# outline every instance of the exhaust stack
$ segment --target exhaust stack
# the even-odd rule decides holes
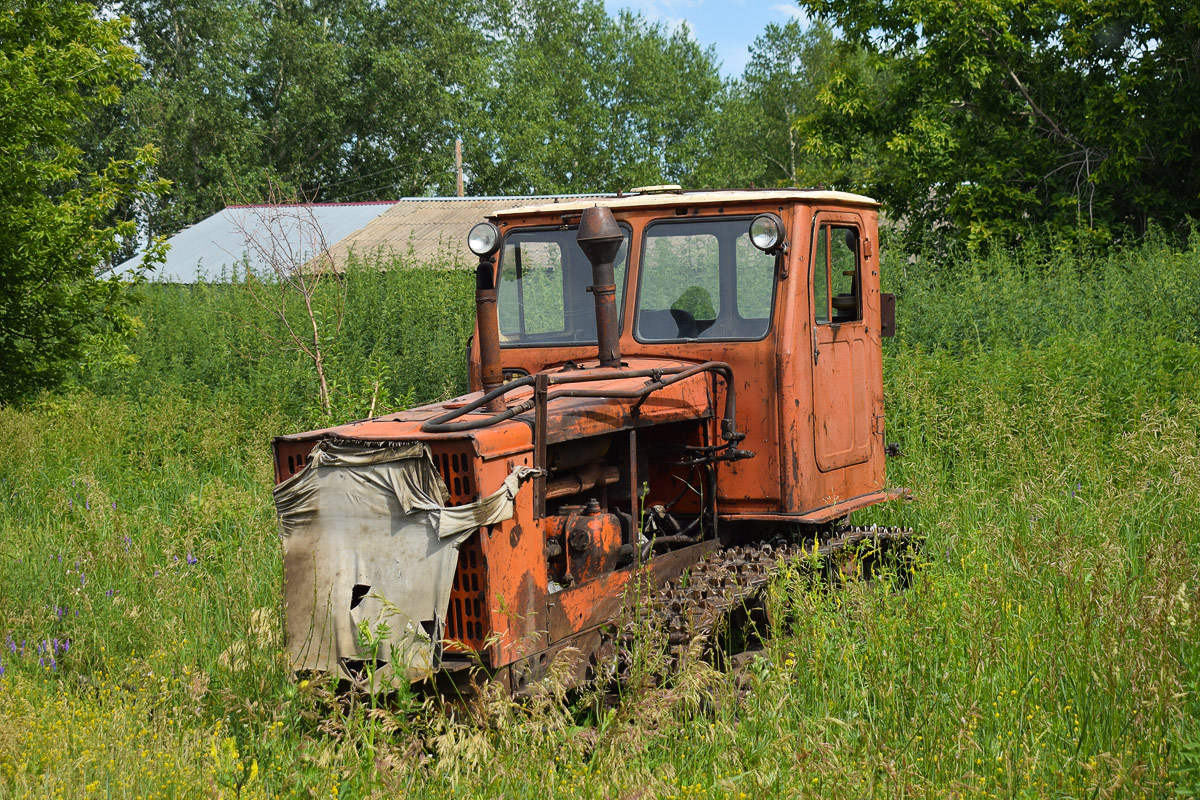
[[[614,261],[623,241],[624,237],[611,212],[607,207],[594,206],[583,211],[577,236],[577,242],[592,266],[592,284],[587,290],[593,293],[595,308],[599,363],[604,368],[620,368],[619,334],[615,301],[616,288],[615,284]]]
[[[504,380],[501,363],[497,301],[497,293],[495,285],[495,262],[491,254],[481,257],[476,272],[476,314],[479,336],[479,345],[482,389],[485,393],[503,384]],[[488,403],[488,410],[501,411],[505,408],[503,397],[497,397]]]

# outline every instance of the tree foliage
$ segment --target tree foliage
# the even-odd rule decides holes
[[[714,101],[722,87],[713,51],[700,46],[685,27],[672,31],[624,11],[612,19],[597,1],[563,2],[556,0],[516,0],[499,8],[493,64],[484,79],[476,114],[464,138],[473,192],[514,194],[599,191],[615,191],[642,184],[688,181],[706,157],[707,135],[716,122]]]
[[[837,70],[819,94],[821,108],[797,127],[810,151],[844,167],[835,179],[877,194],[914,228],[929,230],[948,225],[971,240],[1015,240],[1043,223],[1062,229],[1081,226],[1105,235],[1127,227],[1140,231],[1153,219],[1171,227],[1200,212],[1200,164],[1193,155],[1200,149],[1200,108],[1193,101],[1200,77],[1200,5],[1178,0],[1112,0],[1100,3],[1083,0],[804,0],[805,7],[839,25],[848,41],[868,52],[871,62]]]
[[[156,210],[155,227],[170,232],[217,210],[233,199],[260,199],[280,185],[291,194],[325,200],[364,200],[452,188],[454,123],[465,115],[464,87],[472,84],[480,70],[478,3],[411,0],[402,3],[361,0],[144,0],[115,4],[134,19],[133,38],[146,71],[145,78],[129,91],[128,107],[135,122],[131,134],[162,147],[159,175],[173,182],[172,200]]]
[[[135,227],[133,220],[114,220],[114,214],[132,199],[148,198],[163,187],[149,177],[155,160],[152,148],[137,149],[130,159],[87,163],[78,144],[82,130],[99,110],[120,100],[120,86],[138,73],[133,50],[121,41],[127,26],[121,19],[97,19],[93,3],[37,0],[17,0],[0,14],[0,199],[0,375],[0,402],[8,402],[57,383],[85,363],[120,355],[121,337],[134,327],[127,280],[97,278],[97,273]]]
[[[729,82],[722,95],[720,115],[711,134],[712,147],[701,168],[701,183],[715,187],[813,186],[829,181],[836,168],[827,157],[808,148],[796,126],[820,109],[817,93],[839,69],[850,69],[864,57],[856,48],[837,46],[832,29],[818,21],[806,28],[794,19],[782,25],[770,23],[749,49],[749,59],[741,77]]]
[[[705,156],[720,84],[712,51],[700,47],[685,29],[673,31],[626,13],[612,19],[597,0],[496,0],[380,2],[360,0],[113,0],[109,6],[133,18],[132,40],[145,67],[145,77],[129,87],[119,134],[97,133],[100,152],[126,152],[134,142],[152,142],[162,149],[158,175],[173,182],[172,198],[154,209],[149,222],[154,230],[171,232],[232,202],[263,199],[274,185],[290,194],[326,201],[389,199],[405,195],[454,193],[454,139],[463,139],[469,190],[472,194],[589,191],[689,178]]]

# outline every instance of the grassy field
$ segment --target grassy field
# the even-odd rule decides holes
[[[564,698],[552,682],[528,705],[488,696],[467,716],[451,717],[434,705],[329,712],[322,687],[293,682],[280,655],[280,552],[270,499],[269,437],[321,421],[307,363],[265,341],[250,323],[260,312],[240,289],[151,287],[135,368],[20,408],[0,409],[0,439],[12,447],[0,470],[0,793],[17,797],[713,797],[1172,797],[1200,793],[1200,239],[1185,248],[1157,241],[1100,255],[1040,249],[981,258],[885,262],[885,279],[900,296],[900,334],[884,355],[889,434],[907,454],[890,465],[890,481],[916,490],[915,503],[864,514],[854,521],[913,525],[929,535],[923,562],[906,592],[871,584],[832,594],[779,583],[775,599],[793,610],[796,624],[740,682],[693,664],[666,687],[630,687],[617,707],[597,710],[589,698]],[[341,414],[356,416],[371,396],[395,404],[453,394],[463,387],[461,357],[471,313],[470,276],[397,270],[351,277],[341,332],[328,333]]]

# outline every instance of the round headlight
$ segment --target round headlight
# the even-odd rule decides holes
[[[482,222],[473,227],[468,236],[468,246],[472,253],[481,257],[488,256],[496,252],[500,243],[500,233],[497,227],[489,222]]]
[[[749,233],[750,238],[755,247],[767,253],[775,253],[784,245],[785,235],[782,219],[773,213],[764,213],[755,217],[750,224]]]

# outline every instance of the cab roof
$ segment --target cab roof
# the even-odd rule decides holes
[[[494,213],[493,218],[509,218],[551,213],[580,212],[592,206],[603,205],[613,210],[651,208],[685,205],[716,205],[786,201],[839,203],[875,207],[879,205],[873,198],[853,193],[837,191],[790,189],[768,189],[764,190],[736,190],[688,192],[670,191],[619,196],[561,199],[553,202],[502,209]]]

